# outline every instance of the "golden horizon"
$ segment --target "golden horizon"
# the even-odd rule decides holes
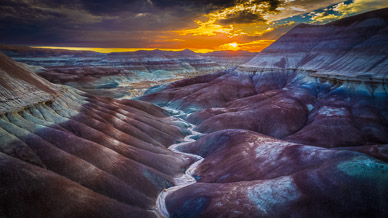
[[[143,50],[149,51],[159,49],[157,50],[170,51],[181,51],[186,49],[161,48],[107,48],[87,47],[72,47],[52,46],[30,46],[28,47],[34,48],[53,49],[76,50],[74,51],[93,51],[101,53],[123,52],[133,52]],[[205,53],[214,51],[215,50],[207,49],[189,49],[197,53]]]
[[[220,49],[187,48],[178,48],[180,49],[174,48],[109,48],[87,47],[77,47],[55,46],[28,46],[32,48],[55,49],[59,49],[79,51],[92,51],[100,53],[124,52],[133,52],[141,50],[149,51],[158,49],[164,51],[182,51],[188,49],[197,53],[207,53],[217,51],[240,51],[259,52],[274,42],[276,40],[260,40],[260,47],[249,47],[245,46],[249,43],[240,43],[242,44],[236,42],[230,43],[225,44],[220,47]]]

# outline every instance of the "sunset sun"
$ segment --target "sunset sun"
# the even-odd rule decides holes
[[[235,42],[231,43],[229,43],[230,46],[234,48],[235,48],[239,45]]]

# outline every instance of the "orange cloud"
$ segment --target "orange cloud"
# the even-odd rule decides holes
[[[246,1],[228,8],[226,8],[204,15],[207,19],[207,21],[203,22],[199,20],[194,21],[199,27],[192,29],[185,29],[177,31],[176,32],[181,35],[206,36],[215,36],[218,34],[223,34],[230,38],[232,38],[243,35],[256,36],[261,34],[257,31],[257,27],[264,29],[263,26],[268,27],[268,24],[262,16],[263,14],[274,13],[273,5],[271,5],[265,1],[259,4],[254,1]],[[231,23],[229,26],[224,26],[220,24],[226,24]]]
[[[200,26],[194,29],[190,29],[177,31],[176,32],[181,35],[186,35],[190,34],[194,36],[214,36],[218,34],[216,33],[222,33],[228,35],[232,35],[233,29],[233,25],[230,25],[229,28],[223,26],[218,24],[215,24],[216,20],[215,18],[210,18],[207,22],[203,22],[199,21],[200,20],[194,21]]]

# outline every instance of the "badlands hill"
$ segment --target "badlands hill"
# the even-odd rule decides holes
[[[283,69],[305,71],[314,77],[333,78],[348,80],[375,81],[385,81],[388,76],[387,72],[388,62],[388,16],[387,9],[379,10],[347,18],[324,25],[316,25],[300,24],[288,32],[254,58],[241,66],[247,68],[251,67],[254,69]]]
[[[205,54],[199,54],[187,49],[182,51],[167,51],[157,50],[146,51],[142,50],[134,52],[114,52],[107,54],[88,51],[74,51],[59,49],[47,49],[18,46],[0,45],[0,50],[17,61],[23,63],[25,67],[37,73],[44,78],[54,83],[68,85],[96,95],[105,96],[116,98],[133,98],[141,95],[149,88],[156,85],[166,84],[177,80],[213,72],[224,69],[237,66],[248,61],[254,57],[255,53],[247,52],[216,52]]]
[[[188,121],[197,125],[195,129],[205,135],[195,142],[179,146],[180,151],[199,155],[205,158],[192,173],[198,183],[179,189],[166,197],[167,210],[173,217],[196,216],[206,217],[225,216],[252,217],[388,217],[388,89],[388,9],[382,9],[323,25],[298,25],[251,60],[235,69],[178,81],[140,98],[153,103],[186,111]]]
[[[163,110],[149,103],[130,100],[117,100],[93,96],[70,87],[55,85],[40,77],[4,55],[0,53],[0,94],[1,98],[0,111],[0,217],[154,217],[158,214],[155,209],[155,202],[158,195],[162,190],[175,184],[174,178],[183,175],[184,171],[192,161],[190,158],[171,152],[166,147],[181,139],[185,131],[180,127],[178,122],[166,116]]]

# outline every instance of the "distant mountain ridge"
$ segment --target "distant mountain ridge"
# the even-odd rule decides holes
[[[27,46],[12,45],[0,44],[0,50],[7,55],[12,56],[29,56],[27,55],[35,56],[40,55],[45,56],[68,55],[94,55],[98,56],[99,55],[103,56],[108,55],[162,55],[185,56],[194,56],[198,57],[205,56],[217,56],[221,55],[234,56],[238,55],[241,56],[252,56],[258,52],[253,52],[242,50],[233,51],[231,50],[216,51],[204,53],[198,53],[191,50],[187,49],[176,51],[162,50],[158,49],[148,50],[141,50],[133,51],[117,52],[103,53],[94,51],[84,50],[55,49],[47,48],[38,48]]]

